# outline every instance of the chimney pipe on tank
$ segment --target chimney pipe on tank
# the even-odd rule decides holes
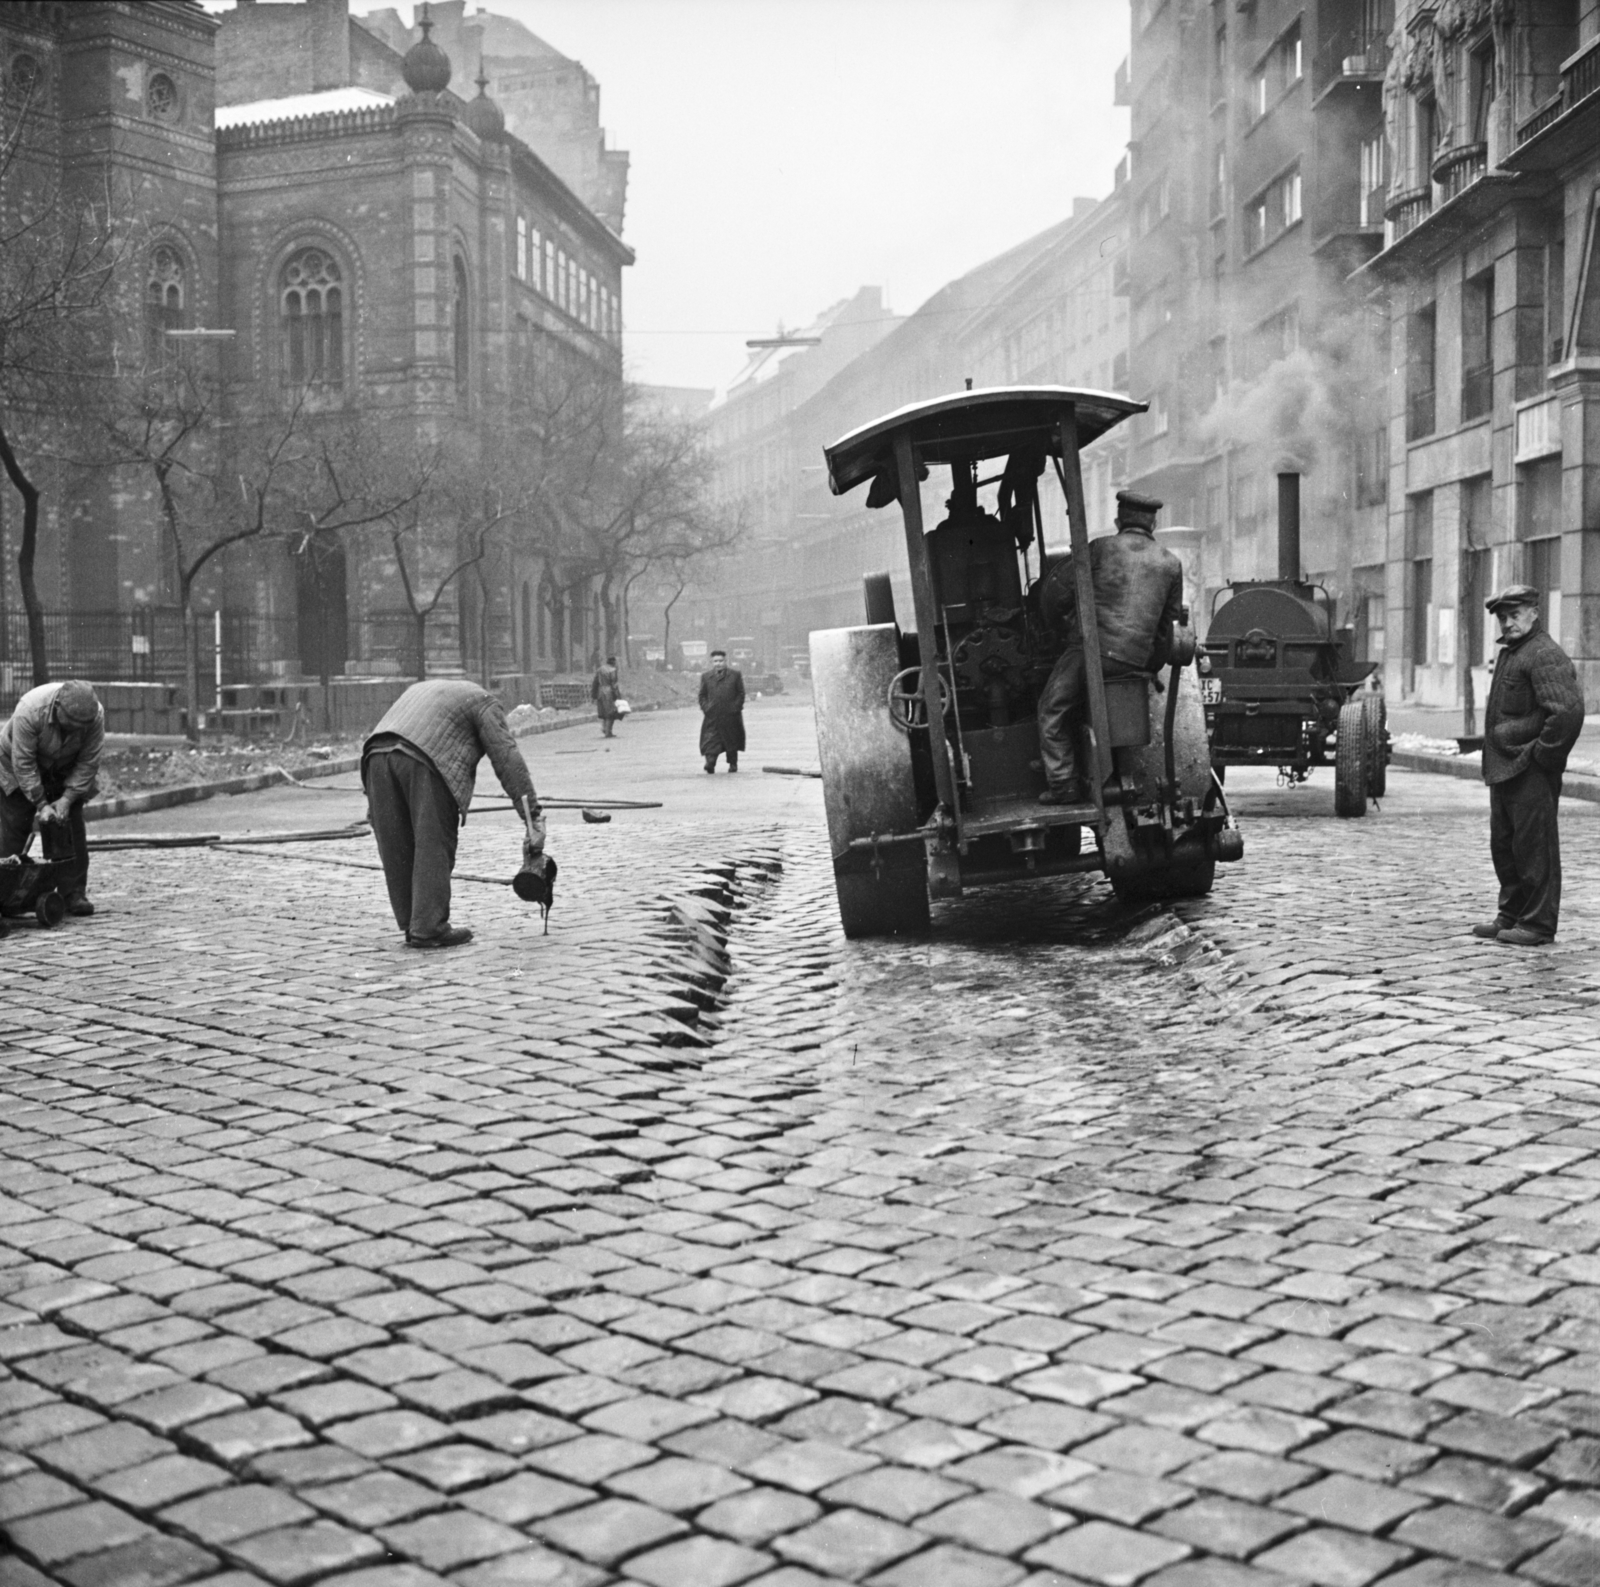
[[[1299,582],[1301,575],[1299,473],[1282,471],[1278,476],[1278,576],[1281,581]]]

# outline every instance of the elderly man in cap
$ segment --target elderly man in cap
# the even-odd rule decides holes
[[[1183,621],[1183,574],[1178,557],[1154,541],[1155,518],[1163,502],[1127,491],[1118,493],[1117,535],[1097,537],[1088,545],[1103,673],[1109,678],[1159,670],[1169,660],[1175,627]],[[1084,798],[1077,766],[1076,737],[1086,698],[1083,644],[1071,558],[1062,558],[1047,573],[1041,593],[1041,612],[1046,624],[1065,630],[1068,645],[1057,661],[1039,697],[1037,711],[1042,761],[1048,785],[1039,802],[1070,805]]]
[[[486,754],[504,791],[525,820],[524,860],[544,850],[545,824],[531,777],[497,700],[479,685],[456,678],[413,683],[386,713],[362,748],[362,779],[393,913],[409,948],[445,949],[471,941],[472,930],[450,924],[451,883],[459,826],[465,822],[479,762]]]
[[[37,822],[44,840],[45,857],[68,863],[63,892],[69,914],[92,916],[95,908],[86,895],[88,859],[82,806],[97,790],[97,772],[104,741],[104,712],[91,685],[77,679],[38,686],[24,694],[0,733],[0,858],[21,854]]]
[[[1490,847],[1500,890],[1496,917],[1473,928],[1474,936],[1516,946],[1536,947],[1554,940],[1562,891],[1558,831],[1558,802],[1567,758],[1584,724],[1584,701],[1572,662],[1540,623],[1540,592],[1527,585],[1512,585],[1485,603],[1498,620],[1500,653],[1496,661],[1486,708],[1482,774],[1490,789]]]

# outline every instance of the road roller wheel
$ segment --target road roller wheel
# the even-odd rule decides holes
[[[1369,694],[1361,696],[1363,730],[1366,740],[1365,751],[1367,759],[1367,792],[1372,799],[1382,799],[1386,792],[1387,747],[1386,703],[1382,695]]]
[[[835,870],[836,889],[844,934],[848,939],[926,935],[930,926],[930,906],[925,864],[921,848],[914,849],[914,863],[846,871]]]
[[[1132,877],[1112,878],[1111,883],[1115,896],[1123,902],[1136,904],[1208,896],[1214,886],[1216,863],[1213,857],[1208,856],[1198,864],[1157,870]]]
[[[1363,703],[1359,700],[1350,700],[1340,710],[1335,761],[1335,814],[1341,818],[1363,817],[1366,813],[1370,772],[1367,753],[1368,740]]]
[[[59,892],[52,891],[40,896],[35,905],[35,915],[40,926],[49,929],[58,926],[66,916],[66,902]]]

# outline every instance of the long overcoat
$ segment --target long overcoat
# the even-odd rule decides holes
[[[742,714],[745,696],[742,673],[730,667],[720,674],[708,671],[702,675],[699,691],[699,704],[703,714],[699,752],[708,758],[719,753],[737,753],[745,749],[745,733]]]

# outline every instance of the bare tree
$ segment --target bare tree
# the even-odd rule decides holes
[[[487,422],[472,431],[457,429],[448,433],[412,467],[419,472],[417,491],[397,510],[385,515],[385,535],[412,622],[418,677],[426,677],[428,623],[470,569],[476,575],[482,602],[480,617],[480,661],[486,682],[488,662],[487,619],[492,587],[486,571],[491,558],[509,544],[514,531],[535,505],[539,480],[524,439],[510,422]]]
[[[562,551],[571,581],[597,581],[602,624],[601,653],[624,653],[626,646],[623,617],[632,586],[644,573],[667,565],[687,573],[699,561],[736,543],[744,533],[743,517],[717,505],[712,488],[713,468],[703,425],[668,414],[637,386],[617,390],[599,370],[568,369],[552,390],[540,427],[544,442],[540,493],[550,515],[562,530]]]
[[[382,521],[419,495],[427,481],[392,470],[380,436],[359,421],[313,413],[311,385],[297,389],[287,407],[264,406],[240,415],[231,411],[223,385],[196,373],[190,364],[157,362],[135,374],[103,381],[95,413],[103,460],[113,466],[143,470],[153,480],[183,622],[188,737],[197,740],[200,695],[198,625],[194,599],[201,575],[224,553],[247,542],[299,536],[302,550],[312,538],[335,536]]]
[[[34,685],[49,681],[43,618],[35,577],[41,494],[36,467],[25,458],[48,444],[47,433],[75,377],[93,361],[93,349],[105,330],[104,314],[119,259],[109,193],[78,206],[63,189],[53,151],[36,147],[32,139],[42,134],[37,78],[18,83],[13,75],[12,92],[0,94],[0,465],[23,503],[22,536],[18,551],[19,583],[27,618]]]

